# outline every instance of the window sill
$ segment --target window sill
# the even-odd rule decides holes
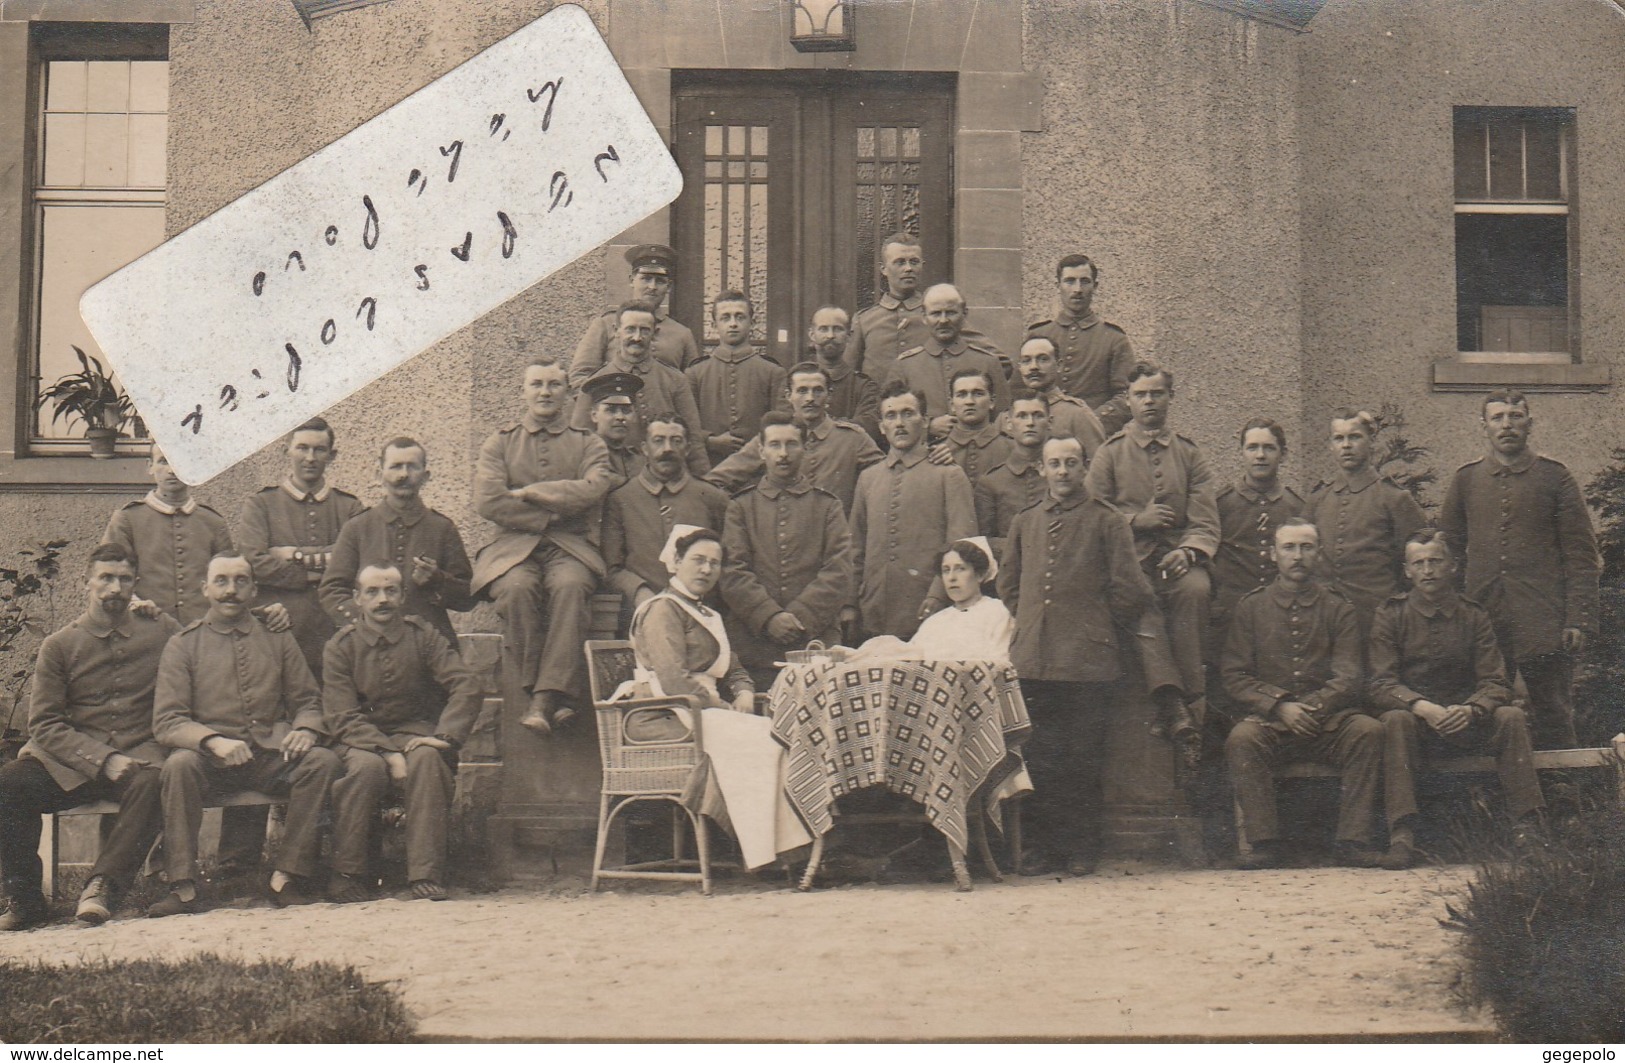
[[[146,457],[134,455],[97,460],[86,456],[34,456],[18,458],[13,455],[0,455],[0,493],[91,493],[126,494],[150,486]]]
[[[1544,355],[1514,355],[1498,354],[1487,357],[1475,354],[1466,359],[1459,357],[1435,360],[1432,369],[1434,391],[1482,392],[1504,387],[1546,392],[1594,392],[1611,388],[1611,367],[1605,364],[1577,363],[1570,360],[1546,360]]]

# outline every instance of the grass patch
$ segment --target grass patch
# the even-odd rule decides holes
[[[12,1043],[59,1042],[108,1043],[397,1043],[409,1038],[415,1026],[396,989],[366,979],[356,969],[323,962],[297,965],[288,960],[247,962],[206,954],[180,961],[137,960],[70,965],[0,962],[0,1040]]]

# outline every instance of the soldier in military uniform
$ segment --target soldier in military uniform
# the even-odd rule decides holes
[[[488,436],[481,447],[475,471],[474,502],[478,513],[502,529],[476,556],[470,591],[492,597],[504,622],[504,668],[530,696],[530,708],[521,723],[543,735],[576,714],[572,703],[586,696],[583,648],[589,625],[589,598],[607,569],[592,539],[603,498],[615,481],[605,445],[595,434],[568,425],[569,389],[565,367],[545,356],[524,368],[525,416]]]
[[[882,388],[881,424],[891,446],[883,462],[870,466],[860,474],[850,520],[854,547],[853,569],[859,582],[858,603],[863,627],[869,635],[889,634],[904,640],[911,637],[929,611],[928,594],[936,575],[934,559],[944,544],[977,534],[973,497],[968,479],[956,465],[938,466],[926,461],[925,398],[897,379]]]
[[[1028,392],[1014,397],[1009,417],[1011,445],[1003,463],[990,470],[973,485],[978,527],[987,538],[995,555],[1002,558],[1006,539],[1013,521],[1019,513],[1043,500],[1047,489],[1042,473],[1041,451],[1050,431],[1049,410],[1043,399]]]
[[[1090,460],[1105,440],[1106,432],[1100,420],[1085,402],[1062,390],[1055,343],[1046,337],[1038,336],[1025,340],[1018,353],[1016,369],[1023,384],[1045,402],[1048,412],[1051,436],[1058,437],[1071,436],[1078,439],[1085,449],[1086,462]]]
[[[1223,627],[1235,602],[1244,594],[1273,582],[1278,572],[1272,553],[1275,529],[1287,518],[1304,515],[1306,501],[1292,488],[1279,482],[1279,468],[1288,451],[1285,430],[1269,418],[1253,418],[1244,424],[1238,436],[1244,465],[1242,479],[1221,489],[1216,497],[1221,537],[1212,564],[1213,597],[1210,612],[1213,658],[1223,643]]]
[[[633,608],[665,588],[671,576],[660,555],[674,526],[683,524],[712,528],[721,527],[729,497],[719,488],[691,476],[684,463],[689,428],[674,413],[653,414],[642,445],[646,461],[643,470],[629,482],[612,490],[605,499],[602,546],[608,585],[623,595],[625,602]]]
[[[1533,762],[1529,729],[1524,709],[1513,704],[1489,611],[1455,591],[1457,564],[1443,532],[1426,529],[1412,535],[1405,546],[1405,570],[1413,589],[1386,601],[1376,612],[1368,648],[1371,678],[1369,696],[1384,729],[1384,804],[1390,827],[1390,845],[1382,866],[1395,870],[1409,868],[1418,857],[1414,832],[1419,815],[1413,777],[1425,767],[1424,755],[1487,753],[1493,756],[1510,815],[1523,839],[1537,832],[1544,802]]]
[[[207,612],[208,604],[201,591],[211,556],[232,550],[232,540],[225,520],[218,512],[192,498],[189,487],[175,475],[161,449],[154,443],[150,449],[148,470],[155,487],[141,500],[129,502],[114,512],[102,538],[102,543],[117,543],[138,560],[138,593],[184,625],[200,618]]]
[[[1108,436],[1121,429],[1132,416],[1127,400],[1128,373],[1137,360],[1131,345],[1121,328],[1096,316],[1091,305],[1099,287],[1097,266],[1087,255],[1069,254],[1057,263],[1056,278],[1061,307],[1054,317],[1033,322],[1027,328],[1027,336],[1048,338],[1059,357],[1062,389],[1085,402],[1095,412]]]
[[[1319,536],[1309,520],[1287,517],[1276,530],[1273,549],[1278,571],[1275,581],[1242,597],[1235,607],[1222,656],[1222,678],[1227,695],[1247,716],[1234,727],[1226,741],[1226,758],[1251,852],[1239,864],[1244,871],[1279,866],[1282,860],[1274,787],[1274,769],[1295,759],[1331,763],[1341,770],[1341,800],[1336,835],[1344,864],[1377,867],[1383,855],[1372,848],[1375,806],[1382,770],[1383,728],[1356,705],[1362,669],[1361,638],[1354,608],[1340,592],[1314,579]]]
[[[738,450],[755,433],[763,414],[772,409],[785,409],[787,377],[783,367],[758,353],[750,340],[754,309],[748,296],[738,291],[723,291],[714,297],[712,311],[721,342],[703,359],[685,369],[693,390],[700,420],[693,430],[703,433],[708,456],[714,464]]]
[[[840,639],[842,614],[854,601],[849,530],[843,507],[836,497],[801,478],[807,429],[788,414],[776,410],[763,417],[760,435],[766,466],[761,482],[736,495],[727,505],[723,536],[725,560],[721,584],[733,648],[762,690],[771,685],[784,650],[804,647],[813,638],[834,646]]]
[[[262,600],[279,602],[288,610],[294,636],[314,676],[320,681],[323,646],[337,628],[319,602],[318,588],[342,527],[365,507],[355,495],[327,484],[325,472],[337,454],[335,433],[326,421],[316,417],[293,431],[286,441],[290,472],[280,485],[267,486],[245,500],[239,520],[239,546],[253,567]]]
[[[630,445],[640,445],[651,413],[667,411],[676,412],[688,425],[698,425],[700,420],[691,385],[684,373],[650,356],[650,343],[656,327],[654,314],[640,306],[629,304],[620,311],[620,344],[605,364],[589,377],[576,401],[574,413],[569,422],[574,428],[585,431],[591,428],[591,381],[615,374],[635,375],[643,381],[642,387],[630,393],[636,413],[627,440]],[[692,475],[703,476],[710,468],[704,441],[696,428],[688,440],[688,463]]]
[[[829,374],[821,365],[806,361],[791,368],[788,387],[791,415],[808,429],[803,474],[810,483],[833,494],[842,501],[844,510],[850,514],[860,472],[882,460],[884,455],[864,430],[854,423],[833,418],[828,412]],[[732,494],[754,482],[766,468],[759,434],[708,474],[706,480]]]
[[[385,492],[383,500],[357,515],[341,529],[319,591],[322,603],[336,624],[356,623],[361,616],[355,593],[357,574],[368,565],[393,565],[404,574],[404,607],[405,615],[422,618],[455,647],[457,637],[447,612],[472,610],[476,602],[470,591],[472,568],[460,533],[452,519],[422,503],[421,490],[431,477],[426,448],[413,438],[399,436],[385,444],[380,453],[379,469]]]
[[[880,386],[889,381],[897,358],[904,352],[927,344],[931,334],[927,324],[920,288],[924,267],[922,248],[917,237],[901,232],[890,235],[882,242],[880,272],[885,289],[874,305],[860,311],[853,320],[846,350],[846,361],[853,369],[866,374]],[[967,340],[986,341],[981,333],[966,325],[962,333]]]
[[[1440,524],[1460,557],[1465,559],[1467,593],[1489,609],[1508,669],[1522,678],[1528,691],[1531,722],[1537,748],[1570,748],[1576,745],[1572,692],[1574,664],[1597,629],[1601,562],[1589,512],[1575,478],[1562,463],[1535,453],[1528,445],[1533,422],[1524,394],[1501,389],[1486,396],[1481,407],[1483,428],[1491,449],[1489,455],[1460,467],[1447,492]]]
[[[337,634],[326,647],[326,679],[323,692],[324,712],[346,770],[333,785],[334,844],[332,866],[337,875],[328,898],[339,903],[369,900],[368,837],[392,782],[404,792],[407,878],[415,899],[444,900],[449,812],[455,783],[456,754],[471,732],[482,706],[482,685],[444,637],[422,618],[407,613],[402,569],[389,562],[364,566],[356,576],[353,597],[356,619]]]
[[[631,442],[632,426],[637,413],[633,397],[643,388],[643,379],[635,374],[611,373],[594,377],[583,390],[591,404],[592,430],[606,443],[612,468],[622,483],[642,472],[644,463],[643,448]]]
[[[984,339],[965,336],[966,310],[963,297],[953,285],[939,284],[928,289],[922,299],[930,335],[925,344],[902,351],[892,369],[891,378],[903,381],[908,388],[925,395],[927,403],[926,413],[933,435],[945,435],[951,425],[950,382],[957,371],[969,368],[984,370],[992,382],[994,408],[999,412],[1009,407],[1009,389],[1001,353]]]
[[[677,253],[668,246],[655,244],[633,246],[624,253],[631,270],[629,305],[641,306],[654,317],[653,330],[647,344],[649,356],[680,372],[701,359],[700,347],[690,329],[660,312],[670,288]],[[619,341],[619,308],[611,308],[595,318],[578,343],[569,366],[569,383],[577,390],[609,360]]]
[[[974,488],[984,474],[1003,462],[1011,447],[1010,437],[1004,433],[992,407],[993,384],[989,372],[981,368],[966,368],[954,373],[949,383],[953,423],[946,436],[929,450],[930,460],[937,464],[954,463],[963,470]]]
[[[1141,617],[1140,644],[1148,686],[1161,711],[1160,729],[1175,741],[1184,767],[1193,769],[1200,760],[1199,734],[1206,706],[1203,640],[1207,635],[1210,580],[1205,566],[1216,551],[1220,533],[1213,476],[1196,443],[1167,426],[1168,409],[1175,392],[1172,371],[1141,361],[1129,371],[1129,397],[1134,419],[1104,444],[1089,467],[1088,484],[1091,495],[1111,504],[1130,519],[1142,567],[1160,602]]]
[[[854,422],[864,428],[876,442],[880,441],[878,408],[880,385],[868,375],[853,369],[843,356],[851,333],[849,315],[844,308],[827,304],[814,312],[808,334],[816,363],[823,369],[829,382],[828,412],[830,417]]]
[[[1309,497],[1307,514],[1321,533],[1320,558],[1333,584],[1354,604],[1362,632],[1368,631],[1376,607],[1402,589],[1401,570],[1404,542],[1428,520],[1415,498],[1405,489],[1378,474],[1371,463],[1376,424],[1369,412],[1343,408],[1332,413],[1330,446],[1339,467],[1332,480],[1317,487]]]

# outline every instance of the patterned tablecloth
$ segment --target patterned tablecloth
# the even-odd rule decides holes
[[[967,809],[973,796],[985,785],[995,785],[1020,765],[1015,751],[1030,733],[1030,723],[1013,668],[988,661],[911,661],[877,660],[842,665],[826,659],[783,667],[769,694],[774,736],[788,749],[787,795],[815,836],[831,830],[834,800],[867,787],[882,786],[922,804],[932,825],[963,850],[968,846]]]

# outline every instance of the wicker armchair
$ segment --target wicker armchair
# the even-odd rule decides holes
[[[703,816],[683,805],[682,796],[704,758],[700,706],[693,698],[667,696],[608,701],[620,684],[634,678],[635,657],[629,641],[592,641],[585,642],[591,693],[596,715],[603,776],[592,885],[596,891],[601,879],[641,879],[699,882],[705,895],[712,894],[708,827]],[[617,816],[629,806],[650,800],[672,803],[672,857],[604,868],[609,832]],[[692,722],[692,734],[675,741],[638,741],[627,736],[626,721],[633,712],[653,708],[685,708]],[[698,859],[685,858],[685,816],[694,833]]]

